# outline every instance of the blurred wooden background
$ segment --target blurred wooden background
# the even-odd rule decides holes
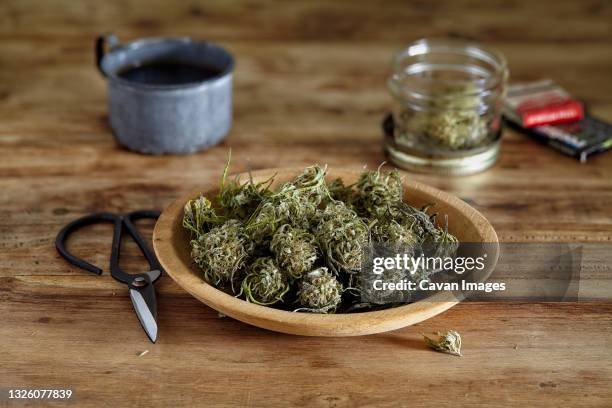
[[[55,252],[52,239],[62,225],[88,212],[162,208],[183,192],[218,178],[230,146],[234,159],[232,171],[319,163],[331,166],[377,167],[383,160],[380,121],[392,102],[384,84],[393,51],[422,36],[472,39],[500,49],[509,60],[512,82],[551,77],[587,103],[593,113],[612,122],[612,4],[608,1],[312,1],[294,2],[272,1],[6,1],[0,2],[0,371],[0,387],[74,388],[77,406],[160,405],[332,406],[519,406],[610,406],[612,402],[612,304],[600,302],[555,304],[515,303],[464,303],[422,324],[382,335],[345,339],[300,338],[263,331],[216,315],[165,278],[159,284],[160,341],[149,345],[134,315],[125,287],[105,275],[97,278],[67,265]],[[234,127],[224,144],[192,156],[149,157],[119,149],[107,124],[105,82],[94,67],[93,45],[96,35],[113,31],[124,41],[146,36],[187,36],[216,41],[236,55]],[[405,174],[457,195],[479,209],[494,225],[502,241],[610,242],[612,233],[612,153],[597,156],[583,165],[510,130],[505,132],[501,158],[494,168],[482,174],[459,178]],[[77,253],[106,268],[110,246],[110,229],[100,225],[81,235],[70,247]],[[427,351],[418,333],[453,328],[464,334],[464,357],[459,359]],[[127,248],[126,270],[144,266],[133,247]],[[602,263],[604,280],[610,267]]]

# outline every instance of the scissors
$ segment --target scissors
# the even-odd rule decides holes
[[[157,320],[157,305],[154,284],[160,277],[163,270],[155,255],[151,250],[134,225],[134,221],[145,218],[158,219],[160,211],[142,210],[122,215],[104,212],[87,215],[71,222],[58,233],[55,243],[57,251],[70,263],[80,268],[98,275],[102,274],[102,269],[71,254],[65,247],[65,242],[70,234],[83,227],[102,222],[109,222],[114,224],[114,230],[110,263],[111,276],[118,281],[127,285],[130,297],[137,316],[143,328],[151,342],[155,343],[158,329]],[[150,268],[148,272],[133,274],[129,274],[122,271],[119,266],[121,240],[125,230],[136,243],[149,264]]]

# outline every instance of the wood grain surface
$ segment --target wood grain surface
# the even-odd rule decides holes
[[[376,167],[383,159],[380,122],[391,101],[384,83],[392,53],[407,42],[429,36],[473,39],[496,47],[507,55],[513,81],[551,77],[587,103],[594,113],[612,122],[612,4],[608,1],[321,1],[286,2],[236,1],[63,1],[3,0],[0,11],[0,387],[74,389],[73,406],[303,406],[326,407],[381,406],[612,406],[612,303],[601,301],[573,303],[464,303],[423,323],[390,333],[356,338],[306,338],[270,332],[219,316],[164,277],[158,283],[159,343],[151,345],[137,322],[125,287],[105,275],[95,277],[66,264],[52,247],[55,234],[66,222],[91,211],[124,211],[165,206],[194,187],[217,181],[229,147],[234,155],[234,171],[325,163],[331,166]],[[114,141],[107,122],[105,84],[93,65],[94,36],[112,30],[125,40],[144,36],[185,35],[217,41],[236,55],[234,127],[224,143],[208,151],[189,156],[146,157],[120,149]],[[612,153],[599,156],[582,165],[507,129],[499,162],[486,173],[460,178],[405,174],[410,178],[458,195],[484,214],[494,226],[502,242],[596,242],[610,245],[612,230]],[[71,250],[106,268],[110,248],[110,226],[95,226],[70,242]],[[426,350],[419,333],[455,328],[464,336],[464,357],[456,358]],[[135,271],[145,267],[133,245],[126,245],[123,267]],[[609,256],[592,272],[604,280],[610,280]],[[17,405],[0,399],[0,406]],[[150,235],[151,223],[142,226]]]

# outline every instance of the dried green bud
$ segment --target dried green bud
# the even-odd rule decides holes
[[[324,313],[334,312],[341,302],[342,286],[334,276],[323,266],[304,275],[299,284],[298,300],[303,310]]]
[[[370,228],[371,237],[373,242],[387,246],[391,249],[402,250],[406,250],[415,246],[419,243],[419,237],[414,233],[410,227],[401,225],[396,221],[391,219],[391,220],[380,219],[374,221],[374,224]]]
[[[277,264],[292,278],[299,278],[306,272],[311,270],[317,259],[317,250],[315,237],[309,232],[299,228],[295,228],[288,224],[284,224],[275,232],[270,245],[270,249],[275,255]]]
[[[215,211],[212,207],[211,201],[205,197],[201,196],[197,199],[191,200],[184,206],[183,227],[187,229],[197,236],[203,234],[211,228],[223,222],[223,218],[216,215]]]
[[[420,120],[424,121],[422,132],[433,141],[452,149],[459,149],[472,147],[476,145],[486,137],[487,133],[487,124],[485,119],[476,111],[446,111],[430,114]]]
[[[445,257],[453,255],[457,251],[459,244],[458,239],[447,231],[447,228],[437,228],[435,234],[427,235],[427,236],[423,243],[423,248],[430,256],[439,257]]]
[[[435,223],[437,214],[434,214],[429,218],[434,228],[427,228],[423,233],[422,238],[422,249],[428,256],[437,257],[442,257],[451,256],[458,250],[459,242],[457,238],[448,232],[448,218],[446,215],[444,227],[438,227]]]
[[[201,268],[206,281],[216,286],[223,282],[230,282],[233,288],[233,282],[235,273],[243,267],[247,259],[254,252],[254,245],[246,233],[241,223],[236,220],[228,220],[228,221],[191,241],[192,251],[191,255],[196,264]]]
[[[335,270],[337,266],[342,270],[348,272],[356,271],[360,268],[363,254],[370,240],[368,227],[362,219],[358,217],[355,212],[347,207],[344,203],[338,201],[334,201],[329,203],[323,211],[318,214],[318,223],[314,231],[321,248],[328,261],[328,266]]]
[[[255,260],[242,282],[241,287],[240,295],[244,293],[247,301],[262,305],[269,305],[283,300],[284,295],[289,291],[289,285],[286,277],[271,257],[260,257]]]
[[[413,207],[403,202],[399,202],[390,206],[387,216],[388,217],[404,227],[413,231],[416,236],[420,237],[421,241],[426,235],[434,235],[438,233],[438,228],[426,212]]]
[[[310,203],[304,200],[300,201],[294,198],[284,200],[278,200],[276,199],[265,202],[260,206],[255,215],[247,224],[247,230],[256,243],[266,246],[272,238],[277,229],[282,225],[289,223],[298,227],[308,228],[310,221],[311,214],[316,211],[315,207]]]
[[[367,171],[362,173],[356,185],[357,189],[356,207],[358,208],[361,214],[367,217],[380,215],[386,212],[390,205],[402,201],[403,195],[403,185],[401,177],[397,170],[393,170],[389,172],[381,172],[380,169],[376,171]]]
[[[285,224],[290,224],[295,227],[307,230],[311,228],[311,223],[317,209],[316,205],[298,193],[286,197],[275,196],[265,201],[247,223],[247,229],[256,243],[264,245],[271,240],[278,227]]]
[[[346,186],[341,178],[337,178],[328,184],[328,188],[331,198],[338,201],[341,201],[348,205],[351,203],[354,198],[355,193],[352,186]]]
[[[262,182],[256,183],[250,178],[247,182],[240,184],[237,179],[229,182],[226,181],[231,159],[231,149],[230,151],[221,177],[220,188],[218,195],[218,201],[221,207],[225,209],[227,218],[237,218],[243,221],[252,215],[261,203],[272,194],[270,187],[274,179],[274,176]]]
[[[307,168],[291,182],[284,183],[278,191],[265,198],[247,222],[247,228],[254,240],[259,244],[264,244],[270,240],[278,227],[287,223],[299,228],[311,229],[311,221],[317,211],[317,207],[325,197],[330,197],[325,180],[325,169],[318,166],[312,166]]]
[[[358,219],[360,218],[354,209],[353,209],[348,206],[343,202],[339,201],[332,201],[327,204],[323,210],[318,211],[314,220],[316,224],[318,224],[340,218],[346,220]]]
[[[471,148],[477,146],[485,140],[488,134],[487,119],[479,111],[480,99],[474,84],[470,83],[450,85],[446,84],[429,91],[434,97],[429,100],[430,109],[416,111],[409,107],[398,114],[398,126],[401,130],[397,135],[400,143],[404,142],[414,144],[414,137],[420,138],[424,145],[443,147],[453,150]]]
[[[443,333],[437,332],[438,339],[433,339],[423,334],[424,340],[426,345],[431,348],[437,351],[457,356],[461,356],[461,338],[459,333],[453,330],[450,330],[442,334]]]
[[[375,304],[387,305],[395,303],[404,303],[411,300],[412,293],[408,291],[401,294],[394,290],[380,290],[381,285],[386,284],[396,284],[406,280],[412,280],[412,277],[408,271],[401,268],[384,268],[381,274],[357,274],[358,279],[354,283],[360,294],[362,302],[366,303]],[[380,288],[377,291],[376,287]]]
[[[245,219],[251,216],[262,202],[267,198],[273,194],[269,188],[274,178],[259,183],[255,183],[251,180],[242,184],[234,180],[223,186],[219,193],[219,203],[227,212],[228,217],[232,218]]]
[[[317,207],[325,198],[329,197],[329,193],[325,179],[326,169],[316,165],[305,168],[303,173],[298,176],[291,182],[286,183],[281,186],[278,192],[273,197],[286,199],[293,198],[300,200],[305,200]]]

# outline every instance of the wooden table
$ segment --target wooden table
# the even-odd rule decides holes
[[[376,167],[383,159],[379,123],[391,104],[384,82],[392,52],[411,40],[427,36],[470,38],[497,47],[507,55],[513,81],[551,77],[588,103],[594,113],[612,122],[612,5],[607,1],[483,2],[458,1],[376,2],[214,2],[66,1],[42,2],[14,0],[0,3],[0,387],[41,388],[73,388],[76,406],[310,406],[333,407],[374,406],[612,406],[612,303],[600,301],[573,303],[464,303],[419,325],[384,334],[355,338],[306,338],[272,333],[222,317],[185,293],[166,277],[158,283],[160,341],[150,345],[137,321],[125,288],[107,275],[93,276],[70,266],[54,251],[53,238],[63,224],[88,212],[162,208],[180,194],[203,183],[217,180],[230,146],[234,157],[233,171],[326,162],[331,166]],[[111,30],[124,39],[158,35],[187,35],[214,40],[229,48],[237,58],[235,81],[235,123],[227,140],[212,150],[189,156],[154,157],[135,154],[117,147],[107,123],[105,83],[93,66],[93,40],[97,34]],[[468,200],[492,222],[502,241],[609,242],[612,235],[612,154],[601,155],[582,165],[514,132],[506,131],[500,160],[492,170],[474,176],[458,178],[406,174]],[[106,267],[110,246],[110,227],[98,226],[71,243],[72,251]],[[464,341],[464,358],[456,358],[426,350],[419,334],[449,328],[461,331]],[[145,268],[134,247],[127,246],[125,269]]]

